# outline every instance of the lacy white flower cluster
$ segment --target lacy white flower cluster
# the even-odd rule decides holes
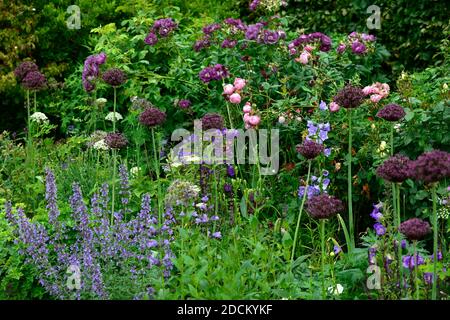
[[[109,150],[109,147],[106,143],[104,139],[102,139],[94,143],[92,147],[97,150],[101,150],[105,151]]]
[[[41,112],[34,112],[30,117],[30,119],[34,122],[38,123],[39,124],[48,124],[49,122],[49,120],[45,114]]]
[[[105,118],[105,120],[113,122],[115,117],[115,121],[118,121],[123,119],[122,115],[120,113],[116,112],[110,112]]]

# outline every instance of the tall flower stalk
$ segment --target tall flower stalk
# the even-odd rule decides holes
[[[166,119],[166,113],[156,108],[152,107],[147,107],[139,116],[139,122],[144,126],[148,127],[151,132],[152,143],[153,149],[153,159],[154,169],[156,176],[156,180],[158,196],[158,213],[159,221],[163,221],[161,219],[163,212],[163,206],[161,193],[160,170],[159,154],[155,137],[155,133],[154,129],[158,126],[163,124]]]
[[[437,283],[438,279],[437,274],[438,249],[438,220],[436,207],[437,203],[436,186],[436,184],[433,184],[431,188],[433,205],[433,212],[432,216],[433,224],[433,257],[434,255],[433,264],[433,271],[432,294],[432,300],[436,300],[437,298]]]
[[[349,223],[350,241],[351,248],[350,246],[349,251],[350,255],[353,251],[355,246],[354,229],[354,221],[352,205],[352,109],[348,109],[348,122],[349,126],[348,143],[348,153],[347,174],[348,196]]]
[[[311,172],[312,160],[316,158],[319,154],[323,152],[324,146],[312,140],[305,140],[302,144],[297,146],[297,151],[304,157],[308,160],[308,171],[307,175],[306,184],[303,195],[302,200],[299,211],[295,232],[293,246],[291,254],[291,269],[292,267],[295,255],[296,244],[297,244],[301,218],[306,198],[308,191],[309,181]]]
[[[342,106],[348,109],[348,123],[349,127],[348,140],[348,158],[347,168],[348,166],[347,174],[348,196],[349,225],[350,240],[350,244],[349,253],[351,255],[355,247],[355,228],[353,211],[352,204],[352,172],[351,168],[352,164],[352,109],[359,107],[363,102],[365,95],[362,89],[351,85],[347,85],[337,93],[333,100],[338,106]]]
[[[432,214],[433,234],[433,273],[432,296],[432,300],[437,300],[437,286],[438,278],[437,273],[438,245],[439,227],[436,207],[437,205],[437,199],[436,190],[438,182],[443,179],[450,177],[450,153],[438,150],[435,150],[421,154],[410,166],[410,176],[417,180],[422,181],[430,187],[431,191],[433,206]]]
[[[300,225],[301,218],[305,202],[307,195],[307,191],[309,184],[310,175],[312,162],[311,160],[308,160],[308,170],[305,188],[301,203],[299,210],[295,232],[293,246],[291,254],[291,269],[293,264],[295,253]]]
[[[325,270],[326,255],[325,248],[325,228],[326,220],[332,218],[344,209],[342,201],[334,197],[327,194],[321,194],[312,197],[308,200],[306,209],[311,218],[316,220],[320,220],[320,227],[321,251],[321,275],[322,299],[326,299]]]

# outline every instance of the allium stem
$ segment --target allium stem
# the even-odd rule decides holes
[[[420,300],[419,286],[418,275],[418,264],[417,247],[417,241],[415,240],[413,241],[414,255],[415,263],[414,274],[415,288],[416,300]]]
[[[152,126],[151,131],[153,148],[154,156],[154,167],[157,179],[156,184],[157,182],[157,188],[158,196],[157,200],[158,206],[158,213],[159,221],[162,221],[162,209],[161,211],[162,199],[161,192],[160,177],[159,158],[158,153],[156,147],[156,143],[154,129]]]
[[[115,201],[115,187],[116,181],[117,161],[117,153],[116,149],[114,149],[112,150],[113,154],[113,174],[112,189],[111,208],[111,222],[110,220],[111,227],[114,223],[114,219]]]
[[[390,155],[393,156],[394,154],[394,145],[393,141],[394,133],[394,124],[391,124],[390,133],[390,147],[391,145]]]
[[[437,201],[436,188],[436,184],[433,184],[431,188],[432,193],[433,207],[433,256],[434,254],[433,263],[433,268],[432,291],[432,300],[437,300],[437,283],[438,279],[437,274],[438,247],[438,223],[436,205]]]
[[[312,160],[308,160],[308,169],[307,178],[306,182],[305,189],[302,200],[297,221],[296,229],[295,232],[293,246],[291,256],[291,270],[292,268],[293,262],[294,260],[295,252],[298,236],[300,226],[301,216],[303,211],[304,205],[306,199],[308,186],[309,186],[309,182],[311,169]]]
[[[27,91],[27,128],[28,140],[28,144],[31,150],[32,139],[31,130],[31,123],[30,106],[30,93],[28,89]]]
[[[400,184],[393,183],[393,188],[395,195],[395,202],[396,220],[395,218],[396,223],[395,224],[397,231],[401,223],[400,196]],[[401,242],[399,242],[397,247],[398,255],[398,259],[399,273],[400,283],[404,282],[403,281],[403,277],[402,258],[402,251]],[[400,293],[402,290],[402,286],[400,286]]]
[[[327,219],[321,219],[320,222],[320,227],[321,247],[321,269],[322,295],[322,299],[324,300],[326,299],[325,280],[325,274],[324,269],[326,253],[325,252],[325,220]]]
[[[116,130],[116,87],[113,87],[114,93],[114,97],[113,110],[114,114],[113,119],[113,132],[117,131]]]
[[[350,243],[349,254],[352,255],[355,244],[354,231],[353,213],[352,206],[352,169],[351,171],[352,163],[352,109],[348,107],[348,122],[349,126],[348,147],[348,174],[347,178],[348,186],[348,199],[349,221]]]
[[[34,90],[34,112],[37,112],[37,105],[36,94],[36,90]]]

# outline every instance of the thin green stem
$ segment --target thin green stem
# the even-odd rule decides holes
[[[325,219],[321,219],[320,223],[320,227],[321,247],[321,269],[322,295],[322,299],[325,300],[326,299],[325,280],[325,273],[324,269],[326,253],[325,252]]]
[[[400,202],[400,184],[397,184],[393,183],[395,195],[396,205],[395,204],[396,212],[396,216],[395,220],[396,222],[395,224],[397,231],[399,227],[401,222],[401,212],[400,207],[401,209]],[[403,282],[403,278],[402,257],[402,250],[401,243],[398,243],[397,247],[398,255],[399,276],[400,280],[400,284],[404,283]],[[400,285],[400,294],[402,290],[402,285]]]
[[[117,159],[117,153],[116,149],[113,149],[113,172],[112,191],[112,195],[111,214],[111,220],[110,222],[112,226],[114,223],[114,219],[115,201],[115,193],[116,177]]]
[[[297,222],[294,238],[293,246],[291,254],[291,270],[293,264],[295,253],[296,246],[300,227],[301,216],[303,211],[304,204],[306,199],[308,186],[309,186],[309,182],[311,170],[312,160],[308,160],[308,170],[306,183],[303,195],[298,217]]]
[[[431,189],[432,190],[433,210],[433,217],[432,215],[433,223],[433,252],[434,256],[433,263],[433,269],[432,296],[432,300],[437,300],[437,283],[438,279],[437,272],[438,248],[438,223],[436,206],[437,200],[436,190],[436,186],[434,183]]]
[[[393,156],[394,152],[394,144],[393,140],[394,136],[394,124],[391,125],[390,134],[390,155]]]
[[[154,133],[154,128],[151,128],[152,142],[153,146],[154,158],[154,167],[157,179],[156,184],[157,182],[157,187],[158,197],[157,201],[158,207],[158,211],[159,223],[162,223],[162,204],[160,178],[159,158],[156,146],[155,134]]]
[[[34,91],[34,112],[37,112],[37,102],[36,95],[36,91]]]
[[[113,118],[113,132],[117,131],[116,130],[116,87],[113,87],[114,91],[114,97],[113,112],[114,112],[113,115],[114,115]]]
[[[352,169],[351,171],[352,163],[352,115],[351,108],[348,108],[348,121],[349,125],[348,148],[348,174],[347,178],[348,182],[348,199],[349,221],[349,227],[351,247],[349,249],[349,254],[352,255],[355,246],[354,227],[353,215],[352,204]]]
[[[229,120],[231,130],[232,129],[234,129],[233,122],[232,124],[232,119],[230,110],[229,105],[230,104],[226,103],[227,112]]]
[[[414,269],[414,274],[415,288],[416,300],[420,300],[419,286],[418,275],[418,266],[417,261],[418,263],[417,250],[417,242],[415,239],[413,242],[414,254],[414,256],[413,256],[415,260]]]

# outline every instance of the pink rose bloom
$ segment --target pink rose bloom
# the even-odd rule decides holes
[[[370,96],[370,100],[374,103],[378,103],[382,98],[384,96],[377,94],[372,95]]]
[[[311,56],[309,52],[304,51],[304,53],[303,51],[299,58],[299,62],[305,65],[307,64],[310,56]]]
[[[251,116],[249,119],[249,121],[248,121],[250,125],[255,126],[257,126],[260,122],[260,117],[256,115],[255,116]]]
[[[297,53],[297,50],[294,48],[293,48],[289,50],[290,55],[293,55]]]
[[[364,87],[362,91],[363,91],[364,95],[370,95],[376,93],[377,93],[378,90],[372,85],[370,86],[368,86]]]
[[[229,95],[233,94],[235,89],[233,85],[231,84],[227,84],[222,88],[224,89],[224,93],[228,95]]]
[[[384,83],[381,86],[381,95],[382,93],[383,97],[386,97],[390,92],[390,88],[388,84]]]
[[[244,113],[243,119],[245,123],[248,123],[250,119],[251,116],[247,113]]]
[[[246,79],[236,78],[234,82],[234,86],[237,90],[241,90],[245,87],[246,83]]]
[[[230,97],[230,99],[229,97],[231,103],[235,104],[239,104],[241,101],[241,96],[237,93],[233,93]]]
[[[246,114],[251,112],[252,109],[250,104],[248,103],[246,103],[243,108],[243,112]]]
[[[312,46],[308,45],[307,44],[304,48],[304,50],[306,50],[308,52],[312,52],[313,48]]]
[[[331,102],[329,106],[329,108],[331,112],[335,112],[339,111],[340,107],[336,102]]]

